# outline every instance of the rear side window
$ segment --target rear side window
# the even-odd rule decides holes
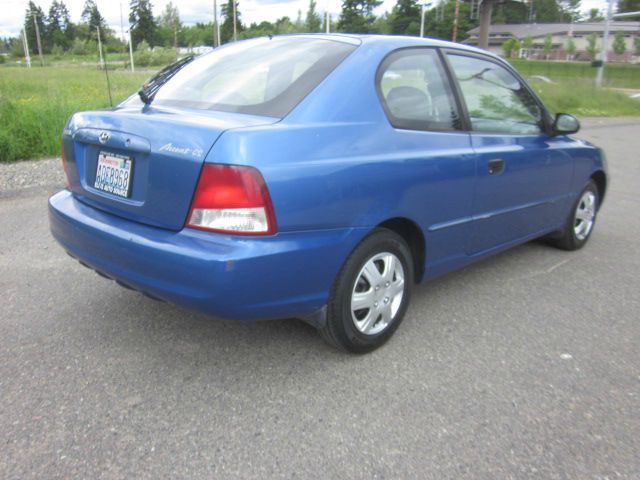
[[[423,130],[451,130],[460,129],[459,116],[451,89],[437,52],[432,49],[409,49],[396,52],[387,57],[381,65],[378,75],[378,88],[385,111],[392,125],[397,128]]]
[[[540,134],[542,127],[542,111],[535,99],[520,81],[510,72],[505,68],[491,61],[462,55],[451,54],[447,56],[460,86],[469,114],[472,130],[480,131],[519,134]]]
[[[188,64],[159,89],[154,100],[155,104],[261,115],[282,118],[291,110],[329,74],[356,47],[352,44],[324,39],[292,37],[277,37],[245,41],[221,48]]]

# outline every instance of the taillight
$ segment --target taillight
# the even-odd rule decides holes
[[[69,177],[67,161],[66,162],[64,147],[64,141],[62,141],[61,144],[61,150],[62,164],[66,180],[66,184],[67,188],[70,188],[71,186],[70,178]]]
[[[267,187],[262,176],[257,169],[251,167],[210,164],[204,164],[191,206],[187,223],[188,227],[211,231],[248,235],[267,235],[276,233],[276,226],[272,203]]]

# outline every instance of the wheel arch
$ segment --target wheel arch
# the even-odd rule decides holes
[[[590,178],[594,181],[598,190],[599,201],[598,202],[598,208],[601,206],[606,192],[607,186],[607,181],[606,174],[601,170],[597,170],[592,174]]]
[[[399,235],[405,240],[409,247],[412,255],[414,266],[414,282],[419,284],[423,277],[425,268],[426,250],[425,238],[422,229],[413,221],[405,217],[397,217],[386,220],[376,227],[385,228],[394,232]]]

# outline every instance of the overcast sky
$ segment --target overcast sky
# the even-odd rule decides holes
[[[239,0],[240,9],[243,23],[259,22],[263,20],[273,21],[283,16],[289,16],[292,20],[296,19],[298,10],[301,10],[304,17],[310,0]],[[24,20],[24,16],[29,0],[0,0],[0,37],[17,36],[21,30]],[[213,0],[174,0],[174,5],[178,5],[182,22],[188,25],[212,20]],[[120,33],[120,5],[122,5],[124,25],[126,31],[129,8],[129,1],[107,0],[97,0],[98,8],[111,28],[118,34]],[[317,9],[322,12],[327,10],[337,18],[341,8],[341,0],[317,0]],[[70,11],[73,22],[79,22],[84,0],[64,0]],[[585,11],[591,8],[606,8],[606,0],[582,0],[582,6]],[[154,14],[160,14],[169,0],[151,0],[154,7]],[[395,0],[383,0],[383,4],[376,13],[381,13],[394,7]],[[52,0],[34,0],[47,14]],[[218,0],[219,5],[226,0]],[[428,0],[435,4],[436,0]]]

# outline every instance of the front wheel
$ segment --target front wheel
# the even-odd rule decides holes
[[[598,188],[593,181],[589,181],[579,196],[577,202],[575,203],[561,236],[552,240],[553,245],[566,250],[577,250],[586,244],[594,228],[599,202]]]
[[[360,243],[347,259],[334,283],[328,304],[326,325],[319,330],[324,339],[334,346],[351,352],[364,353],[379,347],[389,339],[401,322],[408,306],[412,290],[414,274],[411,252],[405,241],[398,234],[386,229],[376,229]]]

